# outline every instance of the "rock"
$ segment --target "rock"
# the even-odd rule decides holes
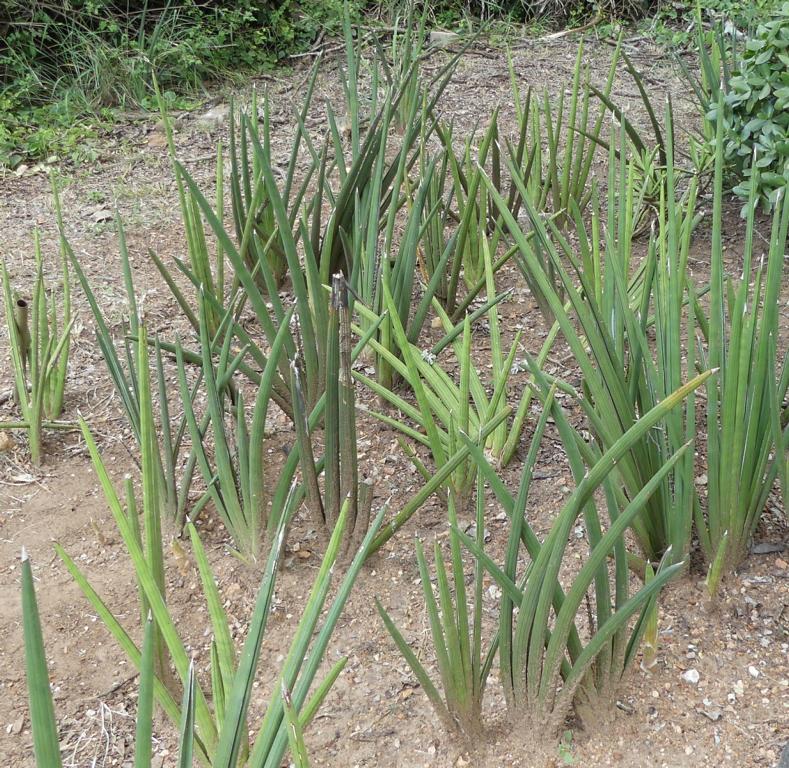
[[[439,47],[445,47],[455,42],[459,39],[459,35],[456,33],[438,30],[432,30],[430,33],[430,44]]]
[[[95,224],[110,222],[113,218],[113,212],[106,207],[100,206],[91,212],[90,216]]]
[[[229,106],[225,104],[221,104],[212,108],[202,115],[198,120],[198,125],[200,128],[210,130],[218,128],[222,125],[228,116],[229,112]]]
[[[779,761],[775,768],[789,768],[789,741],[784,746],[783,750],[780,757]]]
[[[4,431],[0,431],[0,452],[6,452],[11,450],[14,446],[14,440],[8,432]]]
[[[690,684],[695,685],[699,682],[700,677],[700,673],[694,667],[685,671],[681,676],[684,681]]]
[[[750,550],[752,554],[760,555],[765,554],[770,554],[783,552],[785,545],[783,542],[760,542],[752,545]]]
[[[156,131],[152,132],[148,138],[148,146],[152,148],[163,148],[167,146],[167,138],[165,133]]]

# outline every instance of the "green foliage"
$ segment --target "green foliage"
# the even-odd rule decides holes
[[[196,528],[188,526],[194,560],[199,572],[212,633],[209,674],[197,681],[187,647],[166,603],[166,589],[150,553],[162,557],[161,530],[158,542],[147,523],[158,502],[146,491],[156,479],[149,476],[149,465],[143,464],[143,515],[146,520],[145,543],[140,538],[137,507],[131,502],[125,508],[113,486],[89,429],[83,422],[83,433],[93,464],[138,581],[144,625],[154,663],[153,697],[172,723],[181,723],[182,749],[192,749],[191,733],[195,733],[194,753],[202,765],[263,767],[279,765],[288,744],[293,718],[298,716],[300,730],[308,725],[345,664],[345,658],[333,664],[320,683],[312,687],[331,636],[383,517],[380,512],[371,524],[332,599],[329,591],[343,539],[349,504],[343,505],[309,595],[299,612],[301,616],[253,742],[249,737],[249,706],[274,595],[279,562],[282,553],[286,529],[298,505],[297,494],[291,493],[277,518],[254,609],[244,643],[233,642],[231,626]],[[145,675],[144,664],[152,661],[142,652],[110,607],[103,601],[72,557],[56,544],[57,553],[99,617],[136,667]],[[179,707],[176,694],[183,688],[183,704]],[[156,655],[162,654],[164,664],[156,664]],[[155,626],[148,630],[148,615]]]
[[[74,162],[89,162],[96,159],[97,153],[94,144],[97,130],[104,118],[104,111],[88,120],[75,108],[72,100],[67,98],[38,106],[31,106],[24,101],[24,92],[10,87],[0,88],[0,167],[6,166],[14,170],[29,157],[47,159],[53,157]]]
[[[560,741],[558,749],[558,756],[562,765],[571,765],[575,764],[575,757],[573,753],[573,732],[570,730],[565,730]]]
[[[139,507],[129,479],[121,502],[86,424],[82,433],[136,577],[140,605],[128,632],[60,546],[56,549],[98,616],[140,672],[137,767],[148,767],[153,701],[181,731],[181,764],[277,767],[289,745],[295,766],[309,765],[303,732],[343,666],[340,660],[311,694],[328,641],[362,564],[436,493],[448,508],[448,545],[436,544],[432,567],[420,542],[416,556],[438,675],[416,655],[382,604],[376,604],[383,622],[445,725],[473,738],[481,732],[484,690],[496,655],[504,699],[513,719],[555,732],[560,762],[573,764],[572,732],[558,730],[573,707],[581,717],[611,702],[644,642],[644,669],[656,663],[659,592],[687,563],[695,526],[712,593],[743,556],[776,479],[787,495],[789,357],[778,358],[778,311],[789,217],[789,199],[776,206],[769,252],[762,268],[754,262],[755,206],[763,181],[785,190],[787,179],[759,162],[786,156],[786,143],[760,144],[783,116],[762,101],[789,102],[789,85],[771,57],[786,65],[786,26],[760,28],[738,74],[751,90],[742,95],[718,30],[705,40],[699,76],[688,77],[703,114],[755,110],[742,130],[761,148],[751,172],[741,279],[725,277],[722,240],[723,176],[731,139],[723,119],[702,123],[684,167],[678,162],[671,100],[660,120],[641,77],[625,54],[620,55],[640,95],[650,130],[640,131],[611,95],[618,50],[603,89],[591,84],[580,47],[567,99],[520,95],[512,72],[517,137],[508,139],[495,110],[479,143],[440,123],[440,100],[462,50],[421,82],[424,9],[411,3],[390,51],[368,66],[347,5],[209,5],[185,3],[177,11],[234,20],[239,12],[270,14],[265,34],[290,47],[305,31],[287,26],[294,19],[342,17],[346,56],[342,83],[347,121],[327,107],[325,136],[317,143],[307,128],[319,64],[308,77],[284,174],[275,163],[270,99],[232,115],[229,147],[218,146],[213,203],[176,159],[165,95],[151,79],[164,119],[185,233],[184,259],[150,256],[185,320],[186,338],[162,342],[140,317],[122,225],[116,221],[128,311],[121,344],[113,336],[60,224],[67,319],[69,257],[93,312],[100,349],[139,448],[143,490]],[[303,501],[326,542],[325,555],[252,744],[252,693],[286,532]],[[360,476],[356,423],[358,402],[392,429],[426,485],[381,527],[384,510],[371,523],[372,485]],[[192,519],[210,501],[243,560],[266,565],[243,649],[234,638],[213,572]],[[167,602],[164,543],[169,521],[189,535],[213,636],[209,666],[198,676]],[[39,253],[29,340],[4,268],[3,289],[19,400],[28,404],[25,366],[64,373],[69,321],[50,327]],[[527,355],[529,380],[513,387],[521,330],[509,335],[496,273],[512,258],[550,328],[536,361]],[[533,529],[529,503],[548,424],[558,434],[575,486],[545,531]],[[57,738],[28,566],[23,567],[35,747],[57,755]],[[714,158],[710,285],[698,286],[688,266],[703,185]],[[486,487],[511,523],[502,565],[485,549]],[[280,468],[268,449],[266,422],[273,403],[287,416],[290,450]],[[483,594],[488,576],[501,590],[499,621],[483,653]],[[32,375],[31,400],[49,415],[59,412],[63,391],[42,390]],[[534,399],[543,407],[524,456],[518,453]],[[706,440],[707,487],[699,487],[694,443]],[[519,455],[519,488],[509,489],[498,470]],[[592,168],[599,149],[607,154],[606,201]],[[487,320],[489,354],[474,345],[474,322]],[[547,362],[560,333],[574,361]],[[178,388],[169,394],[164,353],[175,354]],[[347,574],[327,612],[332,573],[341,562]],[[118,34],[109,17],[93,18],[90,34]],[[195,470],[203,481],[195,503],[189,505]],[[475,499],[474,532],[461,526]],[[188,554],[176,540],[171,547],[182,566]],[[156,30],[138,20],[146,46]],[[94,0],[88,12],[115,7],[107,0]],[[645,561],[629,551],[629,528]],[[366,350],[376,367],[355,365]],[[634,242],[652,224],[643,249]]]
[[[789,223],[789,200],[785,181],[774,212],[766,260],[757,266],[754,256],[754,207],[759,175],[753,176],[757,184],[751,191],[742,260],[742,278],[732,278],[724,274],[724,249],[722,237],[722,153],[717,152],[714,187],[708,343],[708,358],[701,361],[720,370],[717,380],[707,385],[707,448],[708,478],[706,518],[697,509],[696,526],[702,550],[711,566],[706,585],[712,597],[716,595],[721,578],[732,571],[743,560],[775,480],[779,475],[786,490],[785,459],[789,438],[779,415],[789,387],[789,353],[784,353],[782,365],[776,348],[780,330],[778,314]],[[718,123],[718,142],[724,127]]]
[[[341,0],[318,3],[286,3],[246,0],[207,3],[196,0],[154,3],[149,0],[76,0],[68,10],[60,2],[45,0],[29,3],[18,0],[4,0],[0,8],[0,22],[6,26],[5,43],[0,50],[0,76],[4,82],[32,88],[27,97],[33,102],[76,85],[88,99],[100,103],[143,103],[152,101],[151,72],[155,73],[163,87],[180,90],[199,87],[203,81],[221,73],[259,67],[306,46],[324,28],[338,30],[343,6]]]
[[[605,16],[618,19],[630,19],[639,18],[655,10],[658,4],[655,0],[599,0],[593,3],[586,0],[437,0],[428,4],[437,24],[452,25],[471,20],[540,23],[546,23],[556,27],[580,25],[598,17]]]
[[[761,24],[747,41],[737,69],[730,78],[722,111],[714,104],[709,118],[715,123],[722,117],[725,130],[723,141],[725,160],[739,182],[734,190],[737,195],[747,200],[754,185],[755,196],[768,211],[775,206],[781,192],[789,181],[789,3],[785,3],[772,20]]]
[[[62,413],[72,327],[74,320],[71,313],[70,286],[65,241],[61,236],[62,300],[62,322],[58,317],[58,308],[54,291],[45,288],[44,270],[38,230],[34,234],[34,259],[36,270],[29,301],[12,289],[10,276],[4,261],[0,259],[0,271],[6,326],[9,337],[16,399],[22,418],[20,422],[0,422],[0,429],[27,429],[31,461],[40,465],[42,453],[42,428],[69,428],[68,423],[56,421]],[[59,205],[56,198],[56,207],[59,215]]]
[[[710,24],[714,25],[725,23],[735,29],[742,30],[751,29],[761,21],[767,18],[779,8],[783,0],[706,0],[702,3],[685,0],[677,0],[660,4],[654,16],[645,19],[643,25],[648,27],[652,37],[668,48],[687,47],[693,45],[695,36],[705,27]]]
[[[326,350],[326,390],[323,398],[324,444],[323,468],[324,472],[324,489],[322,494],[318,480],[319,468],[315,462],[313,444],[314,440],[305,404],[302,381],[304,375],[298,354],[291,364],[291,383],[296,434],[301,462],[304,491],[316,528],[328,538],[335,525],[342,508],[347,507],[348,520],[344,534],[341,557],[356,549],[368,526],[373,492],[372,481],[360,479],[358,463],[355,390],[352,374],[351,330],[348,287],[341,273],[333,276],[327,327]]]
[[[76,0],[66,5],[60,0],[0,0],[0,165],[17,166],[26,156],[43,157],[54,154],[82,160],[86,150],[81,147],[94,131],[84,118],[89,117],[93,123],[105,107],[155,107],[154,78],[158,81],[171,104],[183,103],[183,97],[203,91],[205,82],[267,67],[284,57],[307,48],[319,34],[340,31],[344,0],[281,2],[274,0],[178,0]],[[350,11],[355,14],[361,3],[351,2]]]
[[[377,598],[376,605],[384,624],[423,688],[440,719],[449,730],[458,730],[468,737],[478,736],[481,731],[482,698],[499,642],[494,639],[484,657],[482,651],[483,569],[480,559],[475,562],[472,596],[472,614],[470,618],[463,560],[454,505],[450,505],[450,569],[453,583],[452,587],[439,542],[434,546],[438,602],[436,598],[421,541],[417,541],[416,550],[418,565],[444,696],[439,693],[426,670]],[[484,485],[480,479],[477,485],[475,543],[481,550],[484,546]]]

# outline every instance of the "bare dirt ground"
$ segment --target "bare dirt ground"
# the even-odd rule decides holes
[[[363,572],[329,648],[331,661],[347,654],[349,661],[307,736],[312,762],[318,766],[535,767],[570,764],[582,766],[775,766],[789,734],[789,556],[779,551],[753,555],[725,587],[718,606],[707,607],[696,569],[668,589],[662,602],[660,662],[650,674],[634,668],[618,696],[615,707],[595,724],[568,723],[573,737],[560,752],[550,736],[507,722],[494,669],[484,715],[488,730],[478,743],[467,746],[443,730],[376,614],[372,597],[379,596],[421,658],[431,662],[429,631],[414,557],[413,538],[446,534],[446,516],[438,502],[430,502]],[[0,458],[0,764],[33,766],[31,729],[27,712],[19,592],[19,552],[24,545],[32,556],[66,766],[131,766],[137,682],[131,667],[52,550],[57,541],[71,554],[121,620],[136,633],[138,618],[136,583],[78,432],[47,435],[45,465],[31,467],[21,434]],[[109,215],[117,205],[125,225],[134,272],[150,326],[167,338],[186,328],[147,254],[153,248],[164,260],[186,256],[172,172],[161,135],[151,120],[119,125],[101,141],[99,162],[89,167],[62,168],[65,231],[117,331],[125,310],[115,229]],[[78,286],[74,288],[77,321],[73,335],[65,418],[87,418],[116,481],[135,471],[134,444],[95,343],[90,311]],[[49,185],[45,173],[30,172],[0,180],[0,249],[18,286],[33,275],[32,229],[39,226],[50,275],[57,264],[57,242]],[[506,57],[499,51],[479,47],[465,55],[441,105],[461,136],[500,104],[505,125],[513,118]],[[278,584],[276,608],[260,665],[261,692],[268,690],[319,561],[319,542],[306,517],[295,524]],[[376,483],[376,507],[388,499],[395,511],[420,485],[390,430],[365,421],[359,437],[363,458]],[[205,531],[207,548],[238,637],[243,637],[255,594],[256,575],[229,555],[221,525]],[[556,92],[571,80],[575,41],[515,42],[515,68],[521,84]],[[210,625],[193,565],[169,563],[169,604],[199,663],[206,661]],[[544,442],[529,511],[531,525],[544,534],[572,483],[552,435]],[[179,157],[206,189],[211,191],[215,141],[226,132],[226,122],[199,119],[202,112],[182,118],[176,140]],[[278,154],[285,158],[307,70],[301,65],[256,83],[271,93]],[[691,124],[692,110],[670,62],[642,38],[629,48],[655,96],[674,96],[679,125]],[[499,278],[516,289],[502,311],[509,331],[524,327],[523,347],[536,354],[545,335],[535,306],[513,268]],[[325,61],[308,127],[318,135],[325,129],[323,99],[338,103],[337,62]],[[774,494],[756,539],[777,544],[787,540],[786,516]],[[489,499],[488,522],[493,556],[501,557],[509,528],[503,514]],[[158,728],[157,765],[175,766],[173,729],[163,721]],[[612,47],[592,40],[586,54],[600,80],[607,69]],[[708,242],[703,223],[694,243],[692,268],[703,279]],[[0,394],[12,388],[7,340],[0,337]],[[727,226],[733,268],[736,272],[740,224],[733,204]],[[615,98],[637,111],[637,93],[629,80],[615,85]],[[495,589],[485,595],[488,626],[496,617]],[[484,329],[475,333],[475,356],[488,350]],[[681,675],[690,668],[699,671],[699,683],[690,685]],[[516,460],[505,478],[514,488],[520,463]],[[551,362],[560,371],[567,362],[559,348]],[[0,406],[0,418],[12,418],[12,402]],[[782,297],[782,324],[787,328],[787,290]]]

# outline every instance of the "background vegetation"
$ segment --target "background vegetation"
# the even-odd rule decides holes
[[[133,110],[155,108],[152,84],[154,73],[171,106],[189,107],[212,84],[261,70],[309,48],[319,38],[338,34],[342,24],[343,0],[127,0],[0,0],[0,166],[15,167],[28,159],[44,159],[52,155],[72,160],[93,160],[89,139],[113,114],[112,109]],[[569,0],[436,0],[425,9],[432,25],[470,30],[482,23],[503,25],[526,23],[541,29],[620,21],[638,22],[669,46],[686,45],[694,40],[696,5],[691,2],[657,2],[653,0],[601,0],[597,3]],[[702,21],[728,20],[738,30],[754,25],[779,7],[779,0],[714,0],[703,4]],[[389,24],[401,10],[399,3],[350,0],[351,19],[365,17],[369,24]]]
[[[13,154],[39,156],[55,151],[73,152],[86,126],[74,124],[85,116],[108,117],[107,107],[148,109],[155,106],[152,84],[154,73],[171,102],[203,92],[207,82],[230,77],[232,73],[251,72],[268,67],[289,54],[303,50],[322,33],[331,35],[339,30],[343,1],[284,2],[266,0],[36,0],[0,0],[0,135],[0,163],[13,164]]]

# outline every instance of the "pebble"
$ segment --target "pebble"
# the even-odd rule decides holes
[[[14,723],[10,724],[7,729],[7,732],[14,735],[19,735],[22,731],[24,724],[24,716],[22,715],[14,721]]]
[[[225,104],[221,104],[214,107],[203,114],[198,120],[198,126],[204,129],[215,129],[221,126],[225,121],[229,113],[229,106]]]
[[[751,665],[748,668],[749,675],[753,678],[758,678],[760,673],[758,669],[755,666]]]
[[[434,30],[430,32],[430,44],[439,47],[445,47],[455,42],[459,39],[459,35],[457,33],[445,31]]]
[[[690,684],[695,685],[699,682],[700,677],[700,673],[695,668],[691,668],[682,673],[682,679],[686,682]]]

